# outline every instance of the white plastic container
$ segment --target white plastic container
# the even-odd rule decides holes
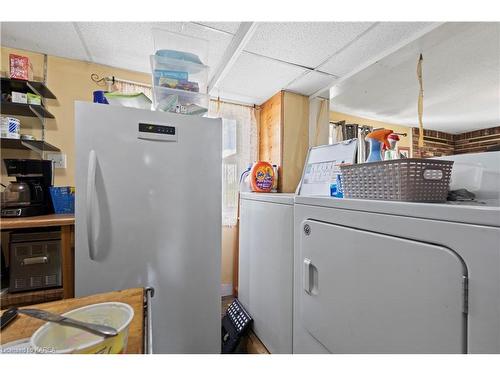
[[[16,118],[12,117],[5,116],[1,116],[1,138],[18,139],[20,138],[20,120]]]
[[[105,338],[74,327],[65,326],[55,323],[47,323],[40,327],[31,337],[30,344],[35,353],[43,353],[66,354],[72,353],[79,354],[117,354],[126,352],[130,324],[134,316],[134,311],[130,305],[118,302],[110,302],[90,305],[77,309],[68,312],[62,315],[78,320],[90,323],[101,324],[115,328],[118,332],[117,336]]]
[[[252,166],[253,166],[253,163],[248,166],[248,168],[241,174],[240,179],[240,186],[239,188],[240,192],[251,192],[250,180],[249,178]]]

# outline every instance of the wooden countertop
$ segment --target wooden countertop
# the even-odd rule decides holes
[[[75,219],[73,214],[50,214],[46,215],[27,217],[5,218],[0,218],[0,230],[39,227],[61,226],[70,225],[74,225]]]
[[[143,353],[143,345],[144,323],[143,325],[144,314],[143,309],[144,289],[139,288],[125,290],[93,295],[85,297],[68,299],[30,306],[28,307],[37,308],[61,314],[74,309],[95,303],[112,302],[121,302],[129,304],[134,310],[134,317],[129,328],[129,333],[128,344],[126,353],[131,354],[139,354]],[[12,341],[30,337],[44,323],[43,321],[20,314],[16,319],[3,330],[0,336],[0,342],[2,345]]]

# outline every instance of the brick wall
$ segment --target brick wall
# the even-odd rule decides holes
[[[412,128],[412,141],[413,157],[421,157],[425,158],[429,157],[468,153],[485,152],[490,146],[500,146],[500,126],[496,127],[458,134],[454,134],[424,129],[424,141],[425,143],[423,148],[418,148],[419,128]]]
[[[459,134],[454,136],[455,146],[455,154],[468,153],[485,152],[488,148],[488,147],[500,145],[500,126],[498,127],[485,129]]]
[[[454,135],[448,133],[437,131],[424,129],[424,147],[420,148],[418,146],[419,132],[419,128],[412,128],[412,143],[413,157],[420,158],[425,158],[442,156],[453,155],[454,153]]]

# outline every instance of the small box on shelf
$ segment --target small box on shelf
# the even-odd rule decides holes
[[[11,99],[13,103],[20,103],[27,104],[28,102],[28,97],[26,93],[12,91],[11,95]]]
[[[27,98],[27,102],[28,104],[37,105],[42,105],[42,103],[41,96],[32,93],[28,93],[26,94]]]
[[[9,58],[10,78],[14,79],[29,80],[30,64],[28,57],[14,54],[9,54]]]

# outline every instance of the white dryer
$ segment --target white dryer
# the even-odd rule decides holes
[[[238,297],[240,301],[254,319],[253,329],[259,338],[270,352],[274,354],[292,354],[293,276],[293,194],[275,193],[258,193],[242,192],[240,202],[239,271],[239,280]]]
[[[297,196],[295,200],[294,219],[294,353],[500,353],[500,209],[496,200],[482,206],[467,205],[407,203]]]

